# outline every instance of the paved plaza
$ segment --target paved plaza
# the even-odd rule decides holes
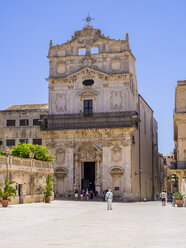
[[[160,202],[120,203],[113,203],[113,211],[107,211],[105,202],[55,201],[50,204],[38,203],[19,205],[13,205],[6,208],[0,208],[0,248],[28,248],[32,247],[47,248],[59,247],[88,248],[98,247],[112,248],[138,248],[169,247],[186,248],[186,208],[178,208],[170,206],[162,207]]]

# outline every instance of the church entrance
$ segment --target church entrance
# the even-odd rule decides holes
[[[84,190],[88,189],[89,191],[91,190],[95,191],[95,162],[84,162],[82,163],[81,172],[81,189],[86,189]]]

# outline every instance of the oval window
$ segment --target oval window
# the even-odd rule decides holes
[[[86,80],[84,80],[83,83],[83,85],[88,86],[90,86],[94,84],[94,80],[90,79]]]

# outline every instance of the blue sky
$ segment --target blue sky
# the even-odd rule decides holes
[[[66,1],[60,0],[8,0],[4,1],[0,1],[0,28],[1,32],[0,47],[0,66],[1,70],[0,99],[0,110],[12,104],[40,103],[44,103],[48,102],[48,86],[45,80],[48,76],[48,61],[46,57],[48,53],[49,41],[53,39],[53,44],[65,42],[70,39],[75,30],[83,29],[85,22],[81,21],[89,14],[96,19],[91,24],[96,28],[100,28],[105,35],[118,39],[125,39],[125,34],[129,32],[129,39],[132,51],[136,59],[136,67],[139,92],[149,104],[154,111],[154,114],[159,126],[159,152],[166,154],[172,151],[174,146],[173,137],[173,124],[174,92],[177,81],[186,79],[186,0],[158,0],[152,1],[146,0],[98,0],[90,1],[78,0],[70,0]]]

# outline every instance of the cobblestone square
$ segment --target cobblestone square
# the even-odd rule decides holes
[[[0,208],[0,248],[22,248],[24,247],[29,248],[33,247],[46,248],[60,247],[103,248],[101,247],[110,248],[136,248],[173,247],[186,248],[186,208],[181,208],[173,207],[169,204],[165,207],[161,207],[161,202],[148,202],[126,203],[113,203],[113,211],[106,211],[106,203],[102,202],[59,201],[55,201],[49,204],[39,203],[16,205],[12,205],[7,208]]]

